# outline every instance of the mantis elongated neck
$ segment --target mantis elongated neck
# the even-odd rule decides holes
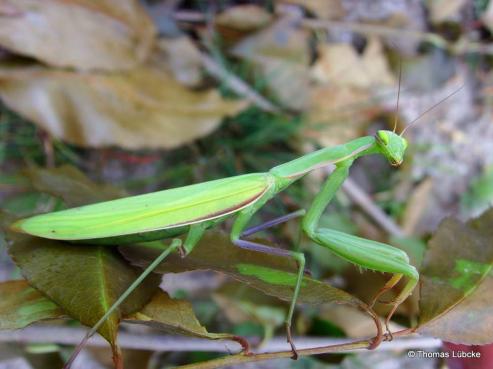
[[[352,161],[361,156],[380,153],[381,151],[376,142],[374,136],[364,136],[356,139],[345,144],[322,149],[306,155],[286,163],[277,166],[270,170],[271,174],[284,179],[295,180],[313,170],[332,164],[339,164],[345,161]]]

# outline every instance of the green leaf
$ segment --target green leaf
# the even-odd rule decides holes
[[[9,253],[29,283],[59,305],[71,317],[88,326],[93,326],[104,314],[137,277],[140,273],[139,269],[129,266],[116,251],[104,246],[75,245],[63,242],[24,236],[18,236],[13,239],[13,243],[9,249]],[[122,316],[139,310],[146,304],[157,289],[160,281],[159,277],[154,274],[147,278],[102,326],[98,332],[116,349],[116,336],[119,323]]]
[[[24,173],[34,188],[41,192],[47,193],[60,198],[69,206],[79,206],[104,201],[120,198],[126,195],[125,191],[117,189],[116,187],[109,185],[100,185],[92,181],[83,173],[75,167],[68,165],[64,165],[56,168],[47,169],[33,166],[25,170]]]
[[[235,335],[224,333],[210,333],[200,323],[196,317],[191,304],[187,301],[170,298],[166,292],[158,290],[147,304],[139,311],[123,316],[126,323],[143,324],[175,334],[211,339],[228,339],[237,340]],[[61,308],[51,300],[29,285],[25,279],[0,283],[0,329],[19,329],[41,320],[63,318],[67,316]]]
[[[226,234],[218,232],[209,231],[189,255],[183,258],[175,254],[170,255],[165,261],[156,268],[156,272],[165,273],[207,269],[226,273],[241,282],[245,283],[258,290],[286,301],[290,301],[292,296],[296,279],[297,267],[294,261],[285,257],[270,255],[253,251],[242,249],[232,244]],[[344,303],[353,305],[364,309],[366,305],[355,297],[341,290],[327,284],[305,276],[303,279],[299,302],[315,305],[330,303]],[[154,260],[160,252],[158,244],[149,243],[157,248],[150,248],[131,246],[120,247],[120,250],[126,258],[136,265],[145,266]]]
[[[65,315],[61,309],[53,302],[44,296],[38,291],[33,288],[24,280],[17,280],[0,283],[0,329],[20,329],[40,320],[61,318]]]
[[[426,254],[421,272],[422,284],[421,291],[419,324],[417,332],[437,337],[447,341],[466,344],[485,344],[493,342],[493,331],[491,327],[493,323],[493,280],[491,271],[493,266],[493,208],[479,217],[464,224],[456,220],[449,218],[443,221],[429,243],[429,249]]]
[[[219,306],[226,317],[232,322],[236,324],[247,323],[257,323],[261,325],[263,329],[263,343],[272,337],[275,329],[283,325],[287,312],[285,308],[277,306],[279,301],[271,297],[263,296],[259,296],[258,291],[236,282],[231,282],[223,286],[213,294],[213,299]]]
[[[143,324],[175,334],[211,339],[230,339],[237,340],[234,335],[223,333],[210,333],[200,323],[197,319],[190,303],[184,300],[172,299],[166,292],[160,291],[155,294],[150,302],[141,310],[125,318],[126,322],[139,324]]]
[[[471,181],[468,191],[463,194],[460,200],[461,214],[468,216],[472,215],[475,216],[489,208],[493,203],[493,164],[492,166],[486,167],[483,173]]]

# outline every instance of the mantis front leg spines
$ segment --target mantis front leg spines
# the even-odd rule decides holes
[[[330,164],[335,164],[337,169],[328,179],[306,213],[300,212],[303,230],[311,240],[355,264],[365,268],[409,277],[410,281],[395,301],[392,311],[413,291],[418,275],[403,252],[390,246],[318,227],[320,217],[348,175],[352,163],[363,155],[380,154],[387,158],[392,165],[398,165],[402,162],[407,143],[405,139],[391,131],[381,130],[374,136],[361,137],[342,145],[322,149],[276,167],[265,173],[256,173],[243,175],[137,196],[90,205],[37,216],[16,222],[13,226],[14,230],[48,238],[74,241],[83,240],[87,243],[107,243],[116,238],[122,241],[121,236],[133,237],[138,236],[163,237],[162,231],[167,231],[169,236],[173,237],[181,233],[188,234],[181,249],[184,256],[192,251],[206,229],[212,227],[229,217],[236,216],[230,237],[235,245],[259,251],[292,258],[298,263],[298,274],[286,322],[288,340],[296,358],[296,351],[291,333],[291,322],[304,272],[304,254],[273,248],[248,241],[241,238],[253,215],[263,207],[266,202],[311,171]],[[376,347],[382,339],[380,327],[371,347]],[[143,272],[148,274],[157,263],[153,263]],[[124,298],[122,298],[109,309],[113,311]],[[132,285],[124,295],[136,288],[137,283]],[[167,254],[162,254],[160,259],[164,259]]]

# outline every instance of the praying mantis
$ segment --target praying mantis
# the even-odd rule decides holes
[[[411,294],[419,280],[419,274],[404,251],[383,243],[355,236],[319,226],[321,216],[347,177],[354,161],[361,157],[369,155],[383,155],[392,166],[398,166],[403,162],[408,143],[403,136],[405,129],[399,135],[393,130],[378,130],[374,136],[360,137],[345,144],[321,149],[275,167],[267,172],[247,174],[171,189],[83,206],[35,216],[15,222],[11,227],[15,231],[49,239],[109,245],[135,244],[171,238],[170,245],[156,258],[107,311],[86,335],[79,348],[91,337],[130,294],[171,252],[179,251],[184,258],[194,249],[206,231],[231,217],[235,217],[230,234],[230,241],[238,247],[259,252],[293,259],[298,267],[297,278],[285,323],[288,341],[294,358],[298,357],[291,331],[291,324],[305,269],[304,253],[276,248],[247,240],[250,235],[296,218],[301,218],[301,228],[308,238],[315,243],[328,249],[336,255],[362,268],[393,275],[374,297],[368,306],[370,310],[382,294],[391,289],[403,278],[407,279],[405,285],[393,300],[389,302],[391,308],[385,319],[386,339],[393,338],[387,325],[397,308]],[[327,179],[307,210],[302,209],[251,228],[247,228],[253,216],[272,198],[309,173],[331,164],[336,168]],[[385,337],[379,329],[368,348],[372,349],[378,346]],[[407,128],[435,107],[458,92],[462,87],[427,110],[407,126]],[[78,350],[64,367],[69,367]],[[184,241],[175,237],[185,235]]]
[[[297,354],[291,331],[291,322],[304,275],[305,259],[303,253],[276,248],[250,241],[245,238],[255,233],[297,217],[301,217],[302,228],[307,237],[315,243],[328,249],[340,257],[360,267],[394,275],[375,297],[370,307],[376,302],[380,294],[392,288],[404,277],[408,279],[403,289],[391,303],[392,309],[385,319],[388,323],[396,309],[411,293],[419,279],[418,271],[411,265],[405,252],[389,245],[318,226],[324,211],[349,174],[349,170],[355,160],[363,156],[381,154],[395,167],[401,164],[408,144],[405,138],[390,130],[379,130],[375,136],[361,137],[342,145],[321,149],[289,162],[279,165],[264,173],[247,174],[141,195],[84,206],[35,216],[15,222],[11,227],[16,231],[51,239],[100,244],[115,244],[173,238],[169,247],[158,257],[114,304],[91,330],[87,338],[94,334],[107,318],[154,268],[172,252],[178,250],[184,257],[192,251],[206,230],[231,217],[235,217],[230,236],[231,242],[238,247],[294,259],[298,267],[297,279],[286,320],[287,338],[295,358]],[[301,210],[270,221],[264,224],[247,229],[252,216],[271,199],[310,172],[330,164],[335,165],[335,169],[325,182],[307,211]],[[378,346],[382,339],[381,333],[374,338],[371,348]],[[186,234],[184,242],[174,236]]]

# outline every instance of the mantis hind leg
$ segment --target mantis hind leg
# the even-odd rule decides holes
[[[406,285],[397,296],[397,297],[390,302],[392,306],[391,310],[385,319],[385,324],[387,331],[386,340],[392,340],[392,335],[388,326],[390,321],[398,306],[407,299],[415,287],[419,279],[419,275],[415,268],[410,264],[407,254],[401,250],[386,244],[358,237],[341,232],[329,229],[318,229],[311,237],[316,243],[327,248],[340,257],[350,262],[363,268],[381,272],[392,273],[394,275],[377,294],[370,304],[370,308],[381,295],[395,286],[404,276],[408,278]],[[373,342],[378,342],[383,338],[377,336]]]
[[[178,239],[173,239],[171,243],[138,277],[113,304],[99,320],[86,334],[82,340],[77,346],[72,354],[62,369],[69,369],[76,358],[87,342],[99,329],[106,321],[127,298],[144,280],[167,256],[181,247],[182,242]]]
[[[400,304],[405,301],[407,297],[411,294],[414,289],[415,288],[419,278],[414,278],[416,279],[410,277],[409,281],[406,284],[402,290],[395,299],[394,299],[388,303],[393,306],[392,307],[385,320],[385,325],[387,330],[387,334],[385,336],[384,340],[391,341],[393,338],[392,334],[389,328],[389,324],[390,320]]]
[[[287,336],[287,342],[290,344],[293,355],[292,359],[298,359],[298,354],[292,336],[291,327],[292,319],[296,305],[296,303],[301,287],[304,274],[305,258],[303,253],[290,251],[269,246],[249,241],[240,239],[233,241],[235,245],[241,248],[273,255],[287,257],[294,259],[297,263],[298,269],[296,284],[294,288],[293,296],[290,305],[289,311],[285,321]]]
[[[277,218],[271,220],[256,226],[251,227],[245,230],[241,235],[241,237],[247,237],[251,235],[267,229],[286,222],[295,218],[305,216],[306,212],[303,208],[293,212]]]

